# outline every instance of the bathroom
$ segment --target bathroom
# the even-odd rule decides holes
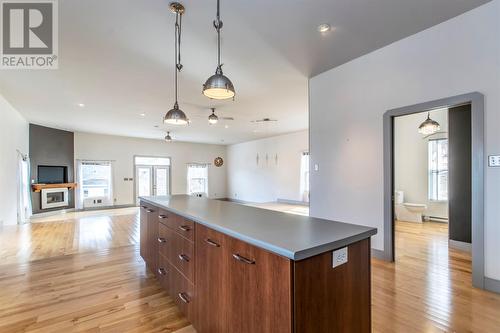
[[[394,129],[394,182],[395,186],[394,207],[396,220],[406,222],[421,223],[428,221],[448,223],[448,108],[443,108],[424,113],[419,113],[395,118]],[[419,127],[428,117],[439,124],[439,129],[431,129],[427,132],[419,131]]]
[[[448,249],[470,253],[472,248],[472,187],[471,104],[448,108],[441,108],[402,116],[394,117],[393,151],[394,155],[394,225],[397,232],[395,253],[397,258],[398,246],[410,246],[424,240],[440,247],[440,253],[449,253]]]

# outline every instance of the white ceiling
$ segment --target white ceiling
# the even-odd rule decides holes
[[[183,18],[183,35],[182,56],[184,68],[180,76],[180,106],[192,121],[188,127],[164,126],[161,121],[163,116],[173,105],[173,16],[168,9],[169,0],[78,0],[59,0],[59,70],[2,71],[0,77],[0,93],[31,122],[62,129],[149,138],[162,138],[166,130],[171,130],[174,140],[229,144],[308,128],[307,78],[458,15],[488,1],[482,0],[222,0],[221,16],[224,21],[222,55],[225,73],[235,83],[236,101],[214,102],[201,95],[201,85],[216,69],[216,37],[212,24],[215,13],[215,0],[182,0],[187,10]],[[212,106],[217,107],[219,115],[236,118],[215,126],[209,126],[206,121]],[[316,29],[319,23],[330,23],[336,29],[322,36]],[[275,118],[279,121],[258,126],[250,121],[265,117]],[[77,103],[85,103],[84,109]]]

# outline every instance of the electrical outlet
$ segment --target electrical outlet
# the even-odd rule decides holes
[[[332,262],[332,267],[334,268],[344,264],[348,262],[348,249],[349,248],[346,247],[333,251]]]
[[[315,171],[319,171],[319,164],[314,164],[314,169]]]
[[[490,156],[489,157],[489,167],[500,167],[500,155],[492,155]]]

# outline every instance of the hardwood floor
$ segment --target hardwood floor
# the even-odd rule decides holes
[[[471,287],[471,258],[469,253],[452,249],[448,250],[447,239],[447,225],[439,223],[426,223],[420,224],[405,222],[396,222],[396,263],[388,263],[372,258],[372,294],[373,332],[500,332],[500,295],[483,291]]]
[[[118,215],[105,215],[79,216],[71,219],[2,228],[0,232],[0,332],[173,332],[180,329],[184,332],[194,332],[185,318],[181,316],[170,297],[164,293],[152,275],[145,271],[144,264],[138,253],[138,214]],[[374,332],[500,332],[500,296],[472,288],[470,254],[455,250],[448,251],[446,226],[438,223],[417,224],[398,222],[396,226],[396,264],[372,259],[372,322]]]

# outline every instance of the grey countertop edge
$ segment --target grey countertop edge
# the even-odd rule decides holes
[[[183,217],[194,221],[209,228],[250,244],[295,261],[303,260],[322,253],[338,249],[361,240],[371,237],[377,233],[377,229],[371,229],[353,236],[314,247],[293,252],[282,248],[241,234],[219,226],[199,219],[198,217],[189,215],[182,211],[166,206],[160,204],[140,196],[140,200],[161,208],[168,210]]]

